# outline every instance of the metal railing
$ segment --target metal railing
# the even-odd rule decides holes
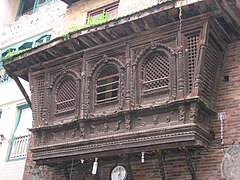
[[[24,135],[26,136],[15,137],[14,140],[11,151],[10,158],[8,159],[12,160],[21,158],[25,158],[27,156],[27,152],[28,142],[30,138],[30,135]]]

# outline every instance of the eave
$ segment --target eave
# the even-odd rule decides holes
[[[6,70],[10,75],[13,74],[22,78],[28,81],[28,74],[29,68],[34,67],[41,68],[43,64],[59,58],[68,56],[72,54],[80,53],[88,49],[101,45],[113,42],[123,41],[125,37],[136,36],[145,31],[161,27],[167,24],[173,24],[175,23],[178,28],[179,20],[179,1],[173,1],[169,2],[163,3],[127,16],[112,20],[103,24],[97,25],[96,26],[79,30],[71,34],[71,38],[65,42],[61,36],[47,43],[29,50],[23,53],[13,57],[4,62],[4,66]],[[195,3],[189,4],[183,6],[183,26],[190,18],[205,14],[205,16],[198,17],[200,22],[202,17],[206,18],[214,16],[218,18],[219,23],[224,29],[228,33],[229,37],[234,38],[240,36],[240,23],[235,22],[228,13],[225,13],[224,9],[219,5],[218,1],[210,0],[206,1],[199,1]]]
[[[60,0],[62,1],[69,5],[70,5],[76,2],[81,1],[79,0]]]

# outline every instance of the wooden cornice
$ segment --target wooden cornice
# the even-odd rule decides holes
[[[176,24],[176,28],[178,25],[178,5],[176,1],[172,1],[156,5],[152,7],[121,18],[115,19],[105,23],[91,27],[79,30],[70,34],[70,40],[65,40],[61,37],[54,39],[49,42],[29,50],[23,53],[9,59],[4,62],[4,66],[7,70],[28,81],[27,75],[28,71],[22,69],[26,69],[37,64],[46,62],[78,52],[82,51],[108,43],[112,42],[116,42],[131,35],[140,33],[169,24]],[[229,16],[223,16],[218,6],[214,0],[210,0],[206,1],[199,1],[195,3],[183,6],[183,22],[190,18],[201,15],[200,20],[203,14],[207,14],[207,16],[222,17],[217,19],[224,30],[231,35],[230,31],[234,32],[238,32],[233,25],[227,27],[224,23],[229,21]],[[223,22],[223,18],[227,18],[227,20]],[[74,1],[68,0],[70,2]]]

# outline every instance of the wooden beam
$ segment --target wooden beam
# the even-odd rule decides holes
[[[21,83],[19,79],[15,74],[11,73],[8,71],[7,72],[11,78],[13,78],[17,85],[20,90],[25,98],[30,108],[32,109],[31,102],[29,97],[26,91]]]
[[[110,42],[112,40],[104,34],[103,31],[100,31],[96,32],[96,33],[103,38],[105,42]]]

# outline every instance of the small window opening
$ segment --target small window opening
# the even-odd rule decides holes
[[[118,98],[119,77],[119,73],[117,68],[111,65],[109,65],[101,70],[98,75],[97,78],[97,85],[96,89],[97,103],[102,103],[117,100]]]
[[[56,106],[57,112],[59,112],[74,109],[75,107],[76,88],[76,83],[75,81],[71,76],[64,78],[59,86],[57,90],[56,97]]]

